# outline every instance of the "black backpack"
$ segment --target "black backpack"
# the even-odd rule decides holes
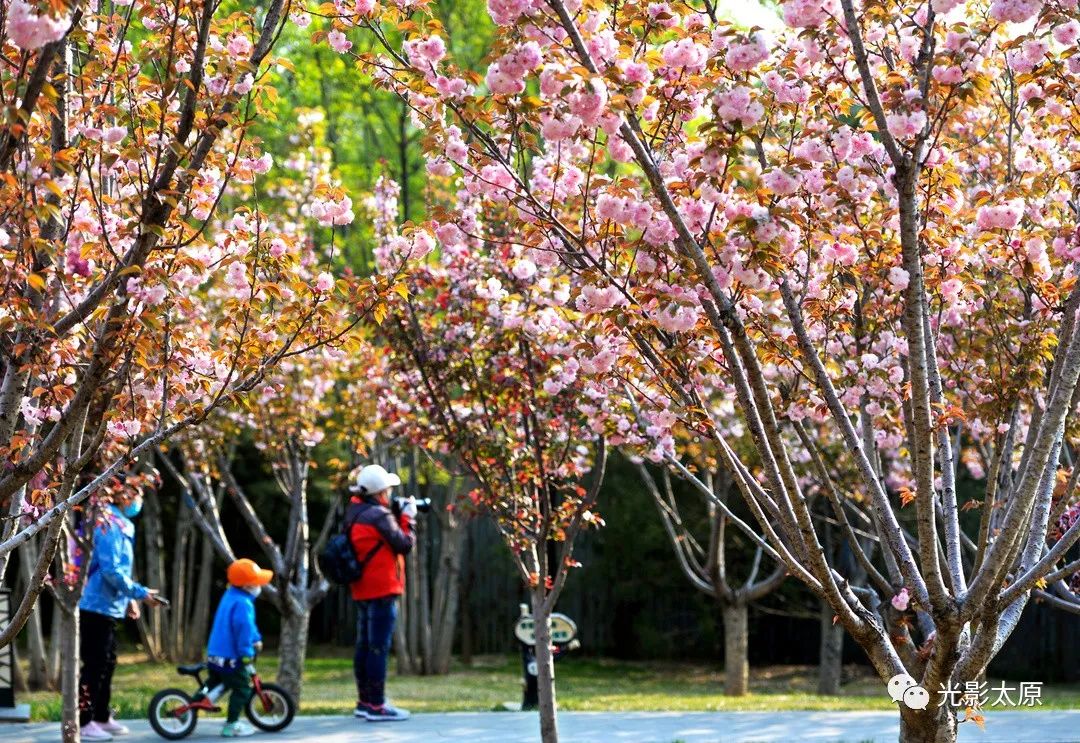
[[[350,538],[349,531],[355,520],[346,518],[340,532],[330,537],[318,556],[319,567],[324,576],[332,583],[346,585],[356,582],[362,577],[365,567],[384,543],[380,540],[362,559],[358,559]]]

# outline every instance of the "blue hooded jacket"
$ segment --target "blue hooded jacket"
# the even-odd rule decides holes
[[[207,655],[212,658],[220,658],[237,661],[255,656],[255,643],[262,640],[255,618],[254,595],[243,589],[230,586],[223,595],[216,611],[208,642]]]
[[[124,619],[129,603],[134,599],[141,599],[148,595],[148,589],[132,579],[134,555],[134,524],[114,505],[110,505],[103,519],[96,524],[86,586],[80,604],[80,610],[104,615],[117,619]]]

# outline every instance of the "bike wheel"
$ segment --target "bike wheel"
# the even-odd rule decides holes
[[[171,740],[179,740],[189,735],[194,731],[197,721],[197,710],[190,709],[178,714],[177,710],[192,703],[192,699],[186,692],[173,688],[158,691],[152,699],[148,708],[148,719],[155,732],[162,737]]]
[[[295,715],[295,703],[290,694],[282,687],[272,683],[261,683],[261,694],[254,694],[247,704],[245,710],[247,716],[254,726],[266,732],[276,732],[284,729],[291,723]]]

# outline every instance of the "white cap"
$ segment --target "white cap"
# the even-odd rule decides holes
[[[375,464],[363,467],[357,475],[354,484],[350,487],[350,491],[368,494],[373,494],[401,484],[400,478],[395,474],[387,472],[382,466]]]

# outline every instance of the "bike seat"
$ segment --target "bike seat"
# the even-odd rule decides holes
[[[205,663],[198,663],[196,664],[182,665],[177,667],[177,672],[182,675],[196,676],[207,668]]]

